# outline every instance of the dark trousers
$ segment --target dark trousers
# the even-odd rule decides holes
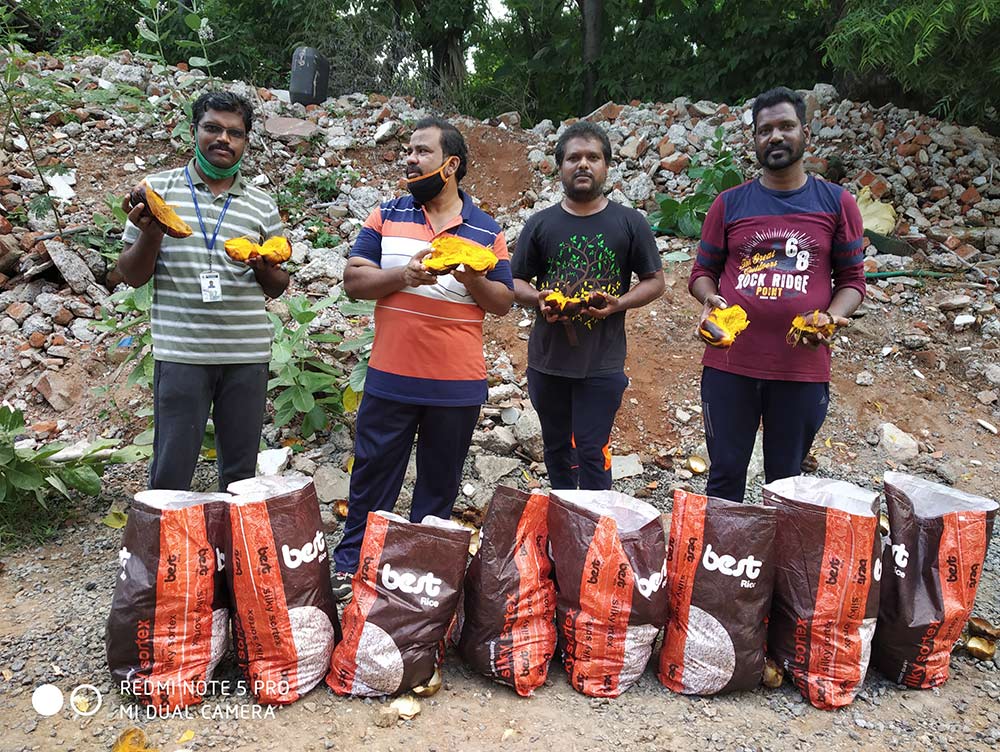
[[[610,448],[610,435],[628,380],[623,372],[605,376],[574,378],[549,375],[528,367],[527,372],[529,396],[540,420],[544,445],[544,459],[551,487],[557,489],[607,490],[612,486]]]
[[[369,512],[392,511],[399,496],[415,437],[417,441],[417,476],[412,498],[410,521],[418,522],[428,515],[449,519],[458,492],[464,463],[480,412],[480,406],[443,407],[405,404],[364,394],[356,417],[354,462],[351,476],[347,516],[342,540],[334,552],[335,571],[353,574],[356,570]]]
[[[702,374],[701,393],[706,439],[711,463],[706,491],[708,495],[739,502],[744,499],[747,470],[758,428],[763,420],[763,445],[765,482],[801,474],[801,464],[825,418],[829,402],[829,383],[824,383],[757,379],[705,367]]]
[[[154,422],[153,456],[150,466],[149,488],[155,489],[189,490],[200,451],[210,409],[214,423],[220,490],[224,491],[231,482],[252,477],[256,474],[256,463],[263,421],[269,364],[197,365],[155,361],[153,382]]]

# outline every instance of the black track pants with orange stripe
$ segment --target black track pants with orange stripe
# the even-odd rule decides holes
[[[545,374],[529,367],[527,371],[529,395],[540,420],[544,445],[544,458],[552,489],[569,489],[602,490],[612,488],[610,447],[610,433],[628,381],[624,373],[582,378],[572,378]]]

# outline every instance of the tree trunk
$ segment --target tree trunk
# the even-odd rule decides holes
[[[457,29],[450,29],[432,45],[432,80],[436,88],[443,92],[453,91],[460,89],[465,79],[466,72],[464,50],[462,44],[463,30]]]
[[[584,86],[581,115],[587,115],[597,107],[597,89],[598,71],[597,67],[601,51],[602,32],[603,0],[578,0],[582,18],[583,42]]]

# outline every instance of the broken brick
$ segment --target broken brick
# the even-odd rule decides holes
[[[969,186],[959,197],[959,202],[964,205],[972,206],[980,202],[982,199],[981,195],[975,186]]]

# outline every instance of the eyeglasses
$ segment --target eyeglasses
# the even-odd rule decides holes
[[[247,134],[245,130],[233,128],[224,128],[215,124],[208,123],[204,123],[199,126],[204,132],[212,136],[218,136],[225,132],[231,140],[237,141],[246,139]]]

